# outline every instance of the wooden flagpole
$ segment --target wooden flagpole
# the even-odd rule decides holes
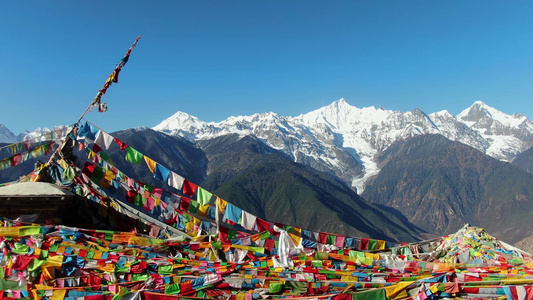
[[[128,62],[130,54],[137,43],[142,36],[139,35],[134,42],[127,51],[125,55],[121,60],[113,71],[108,77],[106,81],[95,97],[76,122],[65,138],[62,145],[55,150],[46,164],[44,164],[41,168],[49,166],[52,161],[64,147],[66,145],[70,135],[74,130],[83,117],[95,107],[98,106],[100,112],[105,112],[107,109],[106,103],[101,103],[101,98],[106,92],[109,87],[113,83],[118,83],[118,77],[119,73],[124,65]]]

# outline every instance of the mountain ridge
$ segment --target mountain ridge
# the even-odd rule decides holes
[[[403,112],[372,107],[358,108],[347,103],[345,99],[340,99],[322,108],[294,117],[286,117],[271,113],[256,114],[249,116],[231,117],[220,122],[204,122],[183,112],[177,112],[171,117],[164,120],[152,129],[172,135],[178,135],[193,141],[205,140],[228,134],[253,135],[273,148],[283,152],[294,160],[320,170],[336,175],[360,193],[364,191],[366,182],[377,175],[381,169],[375,158],[397,140],[406,140],[417,135],[430,134],[439,134],[453,141],[461,142],[497,159],[510,162],[519,154],[533,146],[533,122],[520,114],[508,115],[493,108],[480,101],[476,101],[469,107],[456,116],[446,111],[427,114],[417,108],[411,111]]]

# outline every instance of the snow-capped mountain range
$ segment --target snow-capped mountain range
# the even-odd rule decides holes
[[[47,128],[38,128],[34,131],[30,132],[31,131],[26,131],[22,133],[17,136],[10,131],[7,127],[0,123],[0,143],[4,143],[9,144],[16,143],[25,140],[29,140],[40,137],[44,135],[53,131],[62,131],[67,130],[68,126],[63,125],[55,126],[51,129]]]
[[[263,141],[268,145],[283,152],[297,162],[308,165],[316,169],[334,174],[349,183],[361,193],[366,182],[381,171],[376,157],[394,142],[423,134],[440,134],[451,140],[461,142],[497,159],[504,161],[512,161],[517,155],[533,146],[533,123],[521,114],[508,115],[493,108],[480,101],[476,101],[473,105],[455,116],[446,111],[427,114],[418,109],[406,112],[395,111],[372,107],[360,108],[349,105],[343,98],[325,107],[296,117],[286,117],[271,113],[256,114],[249,116],[231,117],[219,123],[202,121],[195,117],[179,111],[152,129],[172,135],[178,135],[192,141],[204,140],[228,134],[252,135]]]
[[[334,175],[348,183],[361,194],[366,182],[379,173],[380,167],[377,157],[394,142],[407,139],[416,135],[429,134],[440,134],[449,139],[463,143],[499,160],[510,162],[519,154],[533,146],[533,122],[520,114],[508,115],[479,101],[455,116],[447,111],[443,111],[427,114],[418,109],[405,112],[395,111],[372,107],[359,108],[349,105],[343,98],[327,106],[296,117],[287,117],[272,113],[262,113],[249,116],[231,117],[219,123],[202,121],[195,117],[180,111],[163,121],[152,129],[172,135],[181,136],[191,141],[206,140],[229,134],[248,135],[255,136],[269,146],[284,153],[295,161]],[[0,123],[0,143],[13,143],[38,136],[51,131],[48,127],[31,132],[27,131],[16,136]],[[64,127],[56,126],[53,130]]]

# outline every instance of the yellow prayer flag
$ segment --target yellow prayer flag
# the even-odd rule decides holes
[[[0,236],[18,237],[19,235],[20,228],[18,227],[0,227]]]
[[[386,287],[384,287],[386,294],[387,297],[393,299],[398,299],[407,298],[408,296],[406,288],[414,283],[415,282],[409,281],[400,281],[394,285]]]
[[[206,217],[210,206],[208,205],[199,205],[198,211],[198,215],[202,217]]]
[[[155,161],[148,157],[143,155],[143,157],[147,165],[152,173],[156,172],[155,171],[156,165],[157,163]]]
[[[115,270],[115,265],[112,263],[105,263],[97,266],[97,269],[104,272],[114,272]]]
[[[234,296],[236,296],[236,300],[245,300],[245,293],[238,293]]]
[[[291,233],[288,233],[291,239],[295,245],[295,246],[299,246],[301,242],[301,237]]]
[[[299,237],[301,237],[301,233],[302,229],[297,227],[293,227],[292,232],[294,234]]]
[[[379,250],[384,250],[386,246],[386,242],[382,240],[377,240],[377,245],[376,249]]]
[[[201,219],[199,219],[195,217],[193,217],[193,223],[198,226],[201,224]]]
[[[54,256],[50,256],[46,259],[48,260],[43,264],[43,267],[62,267],[63,257],[62,255],[56,255]]]
[[[69,167],[68,163],[62,158],[61,158],[57,160],[58,164],[62,167],[60,168],[67,169]]]
[[[227,205],[228,203],[228,202],[218,197],[217,196],[216,203],[218,203],[219,213],[224,213]]]
[[[129,239],[129,244],[133,245],[137,245],[146,246],[150,245],[149,241],[150,239],[145,237],[137,236],[132,236],[130,240]]]
[[[63,300],[65,297],[67,290],[65,289],[54,289],[53,292],[52,296],[49,297],[50,300]]]
[[[94,251],[93,259],[97,260],[100,259],[101,259],[103,253],[100,251]]]

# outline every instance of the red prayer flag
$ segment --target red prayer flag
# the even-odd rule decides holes
[[[270,223],[259,218],[256,218],[256,222],[257,230],[258,232],[267,231],[269,230],[271,224]]]
[[[198,188],[199,187],[195,184],[185,179],[183,185],[183,193],[189,196],[189,197],[193,197],[194,194]]]
[[[318,238],[318,242],[322,244],[327,244],[327,240],[328,234],[326,233],[320,232]]]
[[[362,250],[367,250],[369,243],[369,239],[367,238],[361,238],[360,246],[359,249]]]
[[[116,142],[119,146],[121,150],[123,150],[127,148],[129,146],[116,138],[114,138],[115,144]]]
[[[180,203],[179,208],[180,210],[185,212],[189,210],[188,209],[190,204],[191,199],[184,197],[182,197]]]

